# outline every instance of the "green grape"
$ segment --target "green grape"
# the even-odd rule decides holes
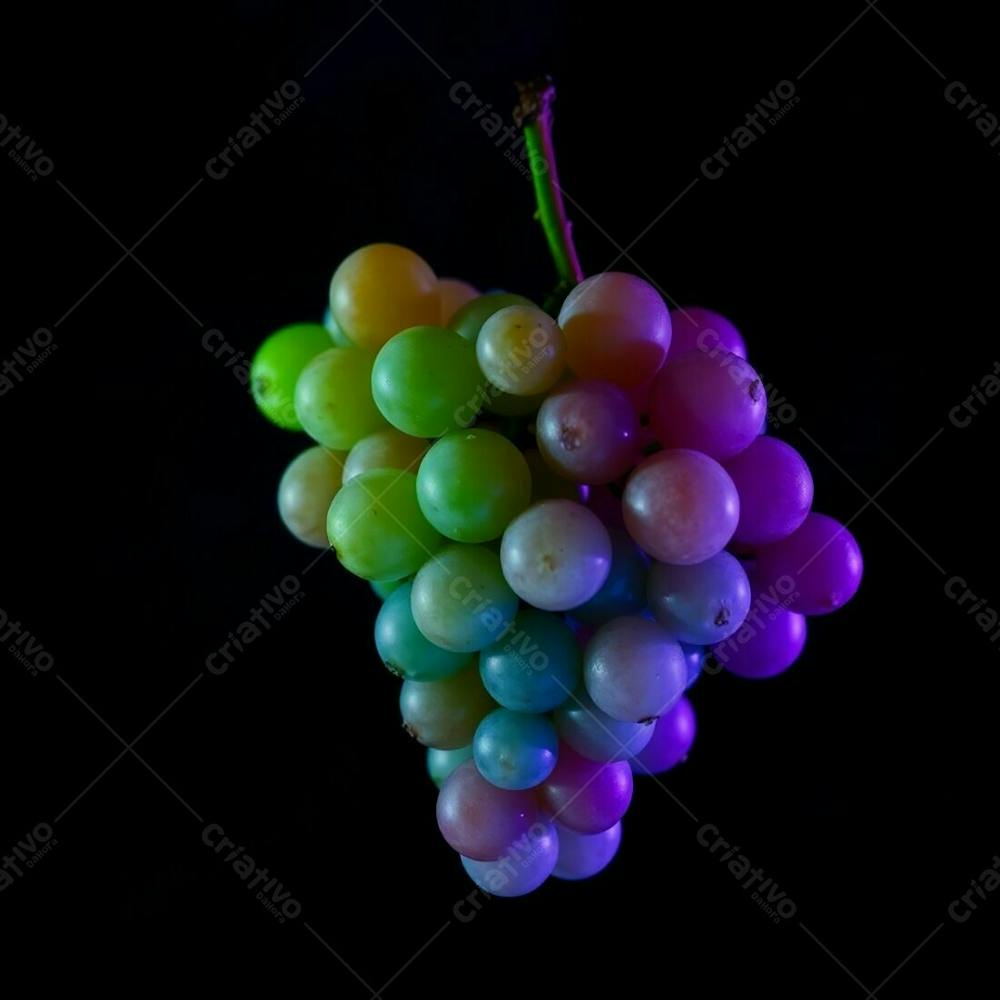
[[[313,323],[301,323],[284,327],[273,333],[259,346],[251,365],[251,391],[259,410],[272,422],[283,429],[301,431],[303,427],[296,414],[294,403],[295,386],[302,370],[315,356],[330,348],[330,336],[323,326]]]
[[[473,754],[472,745],[456,748],[458,749],[444,750],[428,747],[426,755],[426,765],[428,773],[435,785],[439,788],[447,778],[460,764],[472,758]]]
[[[477,340],[480,330],[487,319],[502,308],[514,305],[534,305],[531,301],[517,294],[502,292],[493,292],[478,297],[465,304],[451,319],[447,325],[464,339],[473,343]]]
[[[470,744],[479,722],[496,706],[483,686],[477,668],[473,664],[442,680],[424,682],[406,679],[401,687],[399,701],[404,727],[408,733],[424,745],[440,749],[457,749]]]
[[[416,478],[413,474],[390,469],[378,469],[363,473],[344,485],[331,503],[327,518],[328,538],[342,564],[351,572],[368,580],[389,581],[409,576],[440,546],[442,539],[420,511],[416,496]]]
[[[392,427],[386,427],[359,440],[347,455],[343,468],[343,483],[364,472],[377,468],[390,468],[409,471],[416,473],[422,456],[428,449],[428,443],[425,439],[412,437],[401,432]]]
[[[399,430],[415,437],[439,437],[448,431],[467,426],[474,421],[484,401],[485,383],[478,366],[474,348],[455,333],[436,326],[418,326],[400,332],[385,344],[376,357],[371,378],[371,386],[376,405],[386,420]]]
[[[332,452],[320,446],[313,446],[300,453],[287,467],[280,481],[278,492],[278,506],[281,519],[290,532],[303,543],[327,549],[326,516],[332,500],[342,485],[342,474],[346,453]]]
[[[559,381],[565,368],[565,345],[562,333],[552,318],[535,306],[511,305],[495,312],[483,325],[476,343],[477,357],[482,371],[493,385],[506,392],[518,396],[531,396],[546,392]]]
[[[500,434],[479,428],[449,433],[436,442],[427,453],[417,474],[417,497],[422,511],[433,526],[446,537],[457,541],[473,543],[484,542],[500,536],[508,523],[528,505],[531,488],[531,477],[526,461],[517,447]]]
[[[316,441],[328,448],[342,450],[351,448],[362,438],[384,427],[385,422],[371,398],[370,385],[373,357],[370,353],[354,347],[335,347],[327,350],[313,358],[303,369],[295,388],[295,411],[304,430]]]
[[[518,599],[504,578],[499,557],[485,546],[449,544],[424,563],[414,579],[411,595],[411,609],[417,628],[434,644],[453,651],[475,652],[497,640],[509,627],[517,611]]]

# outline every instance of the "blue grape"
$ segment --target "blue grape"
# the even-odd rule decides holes
[[[586,624],[594,626],[600,625],[618,616],[637,613],[646,606],[647,559],[639,547],[623,529],[611,528],[609,532],[612,544],[612,560],[608,577],[600,589],[590,600],[571,611],[573,617]]]
[[[563,703],[554,713],[554,721],[559,737],[581,755],[591,760],[602,762],[627,759],[642,750],[652,737],[655,727],[653,723],[624,722],[613,719],[597,707],[585,689],[581,688]]]
[[[615,856],[620,845],[622,832],[622,825],[620,820],[607,830],[594,834],[587,834],[578,832],[557,822],[556,826],[559,840],[559,851],[557,863],[552,873],[554,877],[566,880],[579,880],[591,877],[605,868]]]
[[[375,642],[380,657],[390,671],[406,679],[421,681],[441,680],[458,672],[470,660],[470,654],[443,649],[428,640],[417,627],[412,615],[411,604],[412,582],[406,582],[388,595],[377,616],[375,624]]]
[[[513,623],[496,642],[480,652],[480,671],[484,685],[494,700],[506,708],[522,712],[546,712],[559,706],[580,683],[582,664],[580,647],[572,630],[560,616],[535,609],[524,609],[518,614]]]
[[[461,855],[461,862],[466,872],[476,885],[492,896],[515,897],[524,895],[537,889],[552,873],[558,858],[559,840],[554,825],[536,822],[523,837],[512,843],[501,857],[494,861],[477,861]]]
[[[497,787],[512,790],[521,790],[535,787],[549,775],[556,763],[558,750],[558,738],[552,723],[544,716],[515,712],[505,708],[497,708],[480,721],[473,740],[473,755],[480,774]]]
[[[687,668],[687,676],[686,689],[690,689],[700,676],[704,667],[706,652],[704,647],[681,642],[680,645],[683,652]]]

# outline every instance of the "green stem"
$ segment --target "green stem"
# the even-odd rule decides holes
[[[567,218],[561,189],[559,185],[552,134],[553,116],[552,107],[555,97],[555,88],[550,76],[518,84],[519,99],[514,111],[515,122],[522,128],[529,159],[537,205],[536,217],[542,225],[559,280],[556,293],[564,294],[584,279],[584,275],[572,237],[572,224]]]

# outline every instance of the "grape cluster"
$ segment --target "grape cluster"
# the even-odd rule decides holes
[[[858,545],[846,527],[812,510],[813,482],[805,461],[791,446],[767,434],[767,397],[737,329],[722,316],[700,308],[669,311],[656,290],[637,276],[611,272],[585,279],[570,292],[555,319],[521,296],[500,292],[481,294],[464,282],[439,278],[418,255],[398,245],[372,244],[349,255],[334,272],[326,323],[289,325],[265,340],[252,363],[252,389],[261,411],[284,429],[303,430],[316,442],[290,463],[279,486],[279,515],[292,533],[308,545],[331,546],[346,569],[371,582],[383,602],[375,623],[375,646],[387,668],[402,679],[399,703],[404,726],[427,750],[427,770],[438,787],[437,825],[473,880],[492,895],[515,896],[534,890],[550,876],[578,880],[598,873],[615,856],[635,774],[660,774],[685,759],[695,734],[695,715],[685,695],[709,654],[741,678],[763,678],[788,669],[804,647],[807,616],[832,612],[854,595],[863,569]]]

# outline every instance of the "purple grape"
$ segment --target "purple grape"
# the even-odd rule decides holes
[[[807,464],[796,450],[781,440],[761,435],[743,451],[724,462],[724,467],[735,483],[740,499],[740,516],[734,537],[737,542],[754,546],[770,544],[788,536],[802,524],[810,510],[813,498],[813,480]]]
[[[588,601],[603,585],[610,569],[612,549],[608,531],[594,513],[571,500],[555,499],[534,504],[512,521],[503,534],[500,554],[504,577],[514,593],[533,606],[547,611],[565,611]]]
[[[686,759],[694,740],[696,732],[696,717],[690,702],[686,697],[682,697],[672,709],[657,721],[653,737],[644,749],[634,756],[630,763],[634,774],[657,774],[668,770]]]
[[[596,834],[588,834],[580,833],[556,822],[559,840],[558,860],[552,873],[554,877],[566,880],[579,880],[589,878],[603,870],[611,861],[619,849],[622,833],[622,826],[620,821],[608,829]]]
[[[703,562],[723,549],[732,536],[739,519],[739,497],[732,480],[720,464],[703,453],[685,449],[659,451],[642,462],[629,477],[623,496],[623,515],[628,532],[641,548],[660,561],[681,565]]]
[[[745,361],[733,353],[706,354],[700,351],[689,351],[675,359],[660,372],[652,391],[650,417],[652,426],[664,448],[693,448],[720,460],[736,455],[757,438],[767,410],[767,394],[757,372]]]
[[[683,652],[674,638],[655,622],[635,616],[623,616],[603,625],[592,637],[586,648],[584,658],[584,681],[589,695],[600,709],[617,721],[639,723],[655,719],[668,710],[682,695],[686,685],[687,668]]]
[[[740,627],[750,606],[750,585],[745,571],[739,560],[728,552],[722,551],[700,563],[683,566],[654,562],[649,571],[647,583],[647,597],[649,605],[660,624],[678,640],[694,645],[707,645],[724,640]]]
[[[504,790],[493,785],[479,774],[474,759],[462,763],[445,781],[438,795],[436,811],[438,826],[449,845],[461,854],[474,860],[491,861],[499,858],[528,831],[539,818],[537,803],[531,792]]]
[[[543,807],[550,816],[561,824],[581,833],[599,833],[615,825],[627,811],[632,795],[632,774],[627,762],[598,763],[584,758],[566,744],[560,744],[557,765],[540,788],[540,796]]]
[[[781,593],[789,591],[784,606],[801,614],[818,615],[832,612],[847,602],[858,589],[864,569],[859,546],[848,529],[832,518],[822,514],[810,513],[799,528],[785,539],[759,549],[757,553],[756,574],[763,589],[774,588]]]
[[[668,364],[685,352],[697,349],[708,354],[721,351],[730,352],[745,360],[747,355],[745,342],[738,330],[729,320],[712,310],[695,306],[687,306],[670,311],[672,326],[672,338],[667,360]]]
[[[462,856],[461,861],[466,872],[476,885],[492,896],[507,897],[522,896],[535,890],[551,875],[560,855],[560,837],[553,824],[536,822],[523,837],[511,845],[504,855],[494,861],[484,861]]]
[[[626,392],[611,383],[593,380],[580,380],[555,391],[541,404],[536,421],[536,436],[539,450],[547,463],[560,475],[575,482],[594,484],[607,483],[623,475],[635,462],[638,452],[639,420]]]
[[[729,672],[747,679],[763,679],[777,675],[790,667],[799,656],[805,644],[807,633],[806,619],[804,615],[778,607],[770,611],[757,613],[757,607],[739,631],[724,642],[713,647],[712,655]]]

